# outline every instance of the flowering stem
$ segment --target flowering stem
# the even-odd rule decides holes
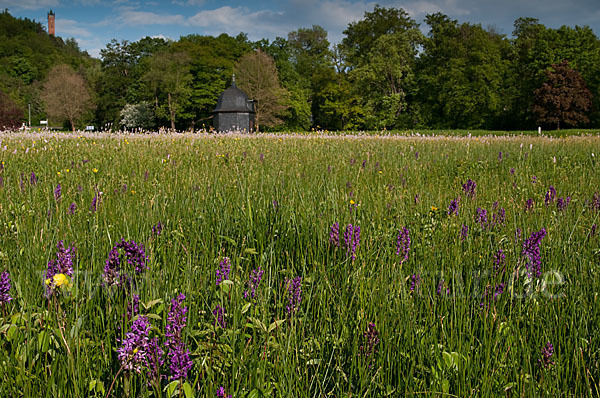
[[[114,386],[114,384],[119,375],[124,368],[124,365],[122,365],[119,369],[114,378],[111,384],[107,393],[106,398],[108,398],[109,397],[112,390]]]

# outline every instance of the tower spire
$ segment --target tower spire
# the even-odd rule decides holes
[[[52,36],[55,36],[55,15],[53,11],[51,9],[47,15],[48,21],[48,34]]]

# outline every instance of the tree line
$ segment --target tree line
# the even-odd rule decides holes
[[[479,24],[461,23],[441,13],[427,15],[422,27],[402,9],[376,6],[360,20],[349,24],[340,43],[330,44],[327,32],[320,26],[299,29],[274,40],[250,41],[246,34],[213,36],[189,35],[174,41],[147,37],[135,42],[113,40],[102,49],[98,60],[81,51],[74,40],[48,36],[39,23],[12,17],[6,10],[0,16],[0,56],[0,125],[25,122],[29,103],[33,110],[33,120],[49,117],[52,123],[72,128],[93,124],[101,128],[153,129],[163,127],[180,130],[206,128],[212,126],[211,115],[219,95],[230,83],[235,72],[237,85],[257,101],[257,122],[263,130],[382,130],[426,128],[519,130],[537,128],[596,127],[600,125],[600,40],[588,26],[549,28],[533,18],[518,18],[510,37]],[[59,81],[71,84],[70,95],[61,94]]]

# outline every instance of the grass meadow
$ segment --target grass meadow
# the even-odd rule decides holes
[[[360,397],[405,396],[474,397],[579,397],[600,395],[600,230],[600,138],[596,136],[568,137],[338,137],[303,135],[133,135],[7,134],[0,136],[0,272],[6,271],[0,290],[0,397],[192,397]]]

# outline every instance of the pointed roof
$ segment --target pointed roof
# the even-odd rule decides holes
[[[213,113],[224,112],[254,113],[253,104],[249,99],[246,93],[245,93],[236,86],[235,79],[235,73],[232,77],[232,85],[220,94],[216,107],[213,111]]]

